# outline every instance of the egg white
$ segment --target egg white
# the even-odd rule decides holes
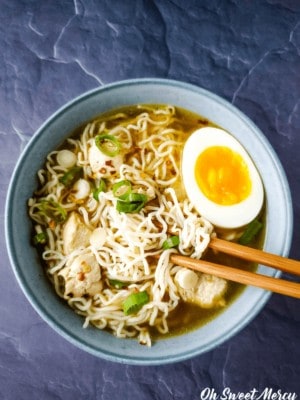
[[[187,195],[189,199],[199,213],[217,227],[227,229],[232,229],[239,228],[251,222],[259,213],[262,207],[264,199],[264,191],[261,178],[252,160],[247,152],[244,148],[232,135],[221,129],[210,127],[205,127],[193,132],[186,142],[183,150],[182,163],[182,173],[183,181]],[[242,157],[248,168],[249,173],[252,186],[249,196],[239,203],[232,205],[221,205],[214,202],[207,198],[201,190],[196,181],[195,174],[195,164],[198,157],[204,150],[213,146],[225,146],[237,153]]]

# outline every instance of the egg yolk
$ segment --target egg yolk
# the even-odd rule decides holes
[[[222,205],[233,205],[242,201],[248,197],[251,191],[251,181],[247,165],[246,164],[241,155],[227,147],[223,146],[213,146],[204,150],[197,158],[195,166],[195,176],[198,186],[206,197],[215,203]]]

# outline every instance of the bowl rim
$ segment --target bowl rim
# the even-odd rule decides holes
[[[21,278],[17,258],[15,254],[11,226],[10,215],[12,212],[12,201],[14,194],[14,183],[17,177],[19,170],[30,152],[33,145],[40,137],[49,124],[71,108],[90,97],[116,88],[140,85],[165,85],[180,88],[200,94],[212,100],[236,115],[244,123],[252,130],[256,132],[262,144],[267,148],[269,155],[277,169],[277,173],[280,178],[285,199],[287,206],[285,212],[287,233],[281,254],[286,257],[289,253],[292,241],[293,225],[293,209],[290,190],[287,178],[285,172],[275,151],[267,139],[254,122],[235,106],[223,98],[205,89],[190,83],[171,79],[159,78],[137,78],[117,81],[85,92],[67,102],[47,118],[43,124],[37,129],[26,145],[19,157],[12,174],[7,193],[5,208],[5,237],[7,249],[11,266],[18,283],[29,302],[44,321],[63,337],[76,346],[94,355],[102,358],[108,360],[122,363],[140,365],[156,365],[172,363],[182,361],[201,354],[215,348],[236,334],[246,326],[259,312],[270,298],[271,293],[266,291],[262,291],[255,305],[249,314],[237,325],[232,328],[216,341],[197,350],[193,349],[189,352],[185,352],[167,357],[160,357],[147,359],[127,356],[122,355],[121,357],[112,352],[104,352],[85,343],[70,332],[66,332],[63,326],[54,322],[45,307],[32,294],[29,288]],[[277,277],[282,273],[278,271],[273,274]],[[164,341],[168,339],[161,339]]]

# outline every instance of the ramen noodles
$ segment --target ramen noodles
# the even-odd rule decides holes
[[[150,346],[153,333],[168,334],[174,314],[184,306],[190,305],[199,310],[221,310],[226,304],[227,282],[223,279],[188,270],[172,263],[169,256],[174,252],[198,259],[202,257],[214,232],[212,224],[198,213],[187,198],[181,177],[182,148],[187,138],[196,128],[207,126],[210,122],[171,106],[135,106],[104,115],[80,128],[56,150],[49,153],[44,167],[38,171],[39,188],[29,201],[29,213],[34,223],[34,242],[39,248],[49,278],[59,296],[84,319],[84,327],[92,325],[100,329],[107,329],[120,338],[137,337],[140,343]]]

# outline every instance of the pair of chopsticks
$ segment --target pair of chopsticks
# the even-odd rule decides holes
[[[205,273],[217,276],[235,282],[254,286],[277,293],[297,298],[300,298],[300,283],[293,282],[267,276],[260,274],[206,261],[193,259],[189,257],[176,254],[172,254],[169,260],[178,265]],[[209,244],[210,248],[236,257],[261,264],[278,269],[282,271],[296,275],[300,275],[300,261],[290,259],[277,255],[272,254],[242,245],[216,238],[212,238]]]

